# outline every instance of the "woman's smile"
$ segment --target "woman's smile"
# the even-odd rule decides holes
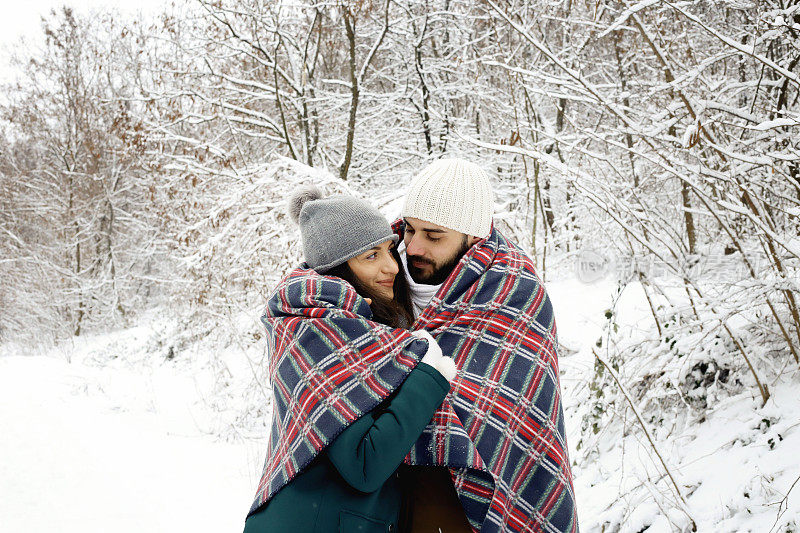
[[[394,297],[394,291],[393,287],[394,283],[394,275],[393,277],[375,281],[375,287],[377,291],[387,298],[390,299]]]
[[[383,297],[390,300],[394,297],[394,283],[396,276],[399,272],[399,266],[391,254],[395,244],[391,239],[381,243],[351,259],[347,263],[353,273],[363,284]]]

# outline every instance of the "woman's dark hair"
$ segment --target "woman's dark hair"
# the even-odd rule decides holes
[[[352,285],[359,295],[372,300],[371,308],[373,313],[373,319],[377,322],[397,328],[410,328],[414,321],[413,310],[409,287],[403,269],[402,263],[395,245],[391,250],[392,256],[397,263],[400,270],[396,276],[393,284],[394,298],[388,299],[374,292],[360,282],[346,262],[336,266],[324,272],[323,275],[340,277]]]

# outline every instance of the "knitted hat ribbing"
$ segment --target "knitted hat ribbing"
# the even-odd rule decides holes
[[[318,191],[305,187],[294,192],[289,202],[290,215],[299,224],[302,236],[305,261],[310,268],[322,273],[355,257],[369,249],[388,240],[398,241],[398,236],[393,233],[387,220],[379,211],[364,201],[351,196],[339,195],[322,198]]]
[[[469,235],[481,238],[488,236],[491,230],[493,207],[493,194],[488,174],[476,164],[460,159],[440,159],[427,166],[411,182],[402,213],[403,218],[410,217],[429,222]]]

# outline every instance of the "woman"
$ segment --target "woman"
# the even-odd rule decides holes
[[[292,196],[289,215],[300,226],[306,263],[283,280],[269,300],[264,322],[270,335],[270,369],[276,401],[270,448],[257,495],[245,526],[245,533],[278,532],[382,532],[399,530],[402,491],[396,471],[449,391],[449,382],[455,375],[455,366],[426,331],[411,334],[404,330],[414,321],[405,278],[399,274],[399,259],[395,246],[398,239],[383,216],[368,204],[349,196],[322,197],[317,189],[306,189]]]

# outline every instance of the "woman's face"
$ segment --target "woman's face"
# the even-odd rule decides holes
[[[398,265],[392,256],[391,251],[395,246],[392,240],[388,240],[347,261],[348,266],[359,281],[366,287],[375,293],[383,296],[388,299],[394,299],[393,285],[395,278],[399,271]]]

